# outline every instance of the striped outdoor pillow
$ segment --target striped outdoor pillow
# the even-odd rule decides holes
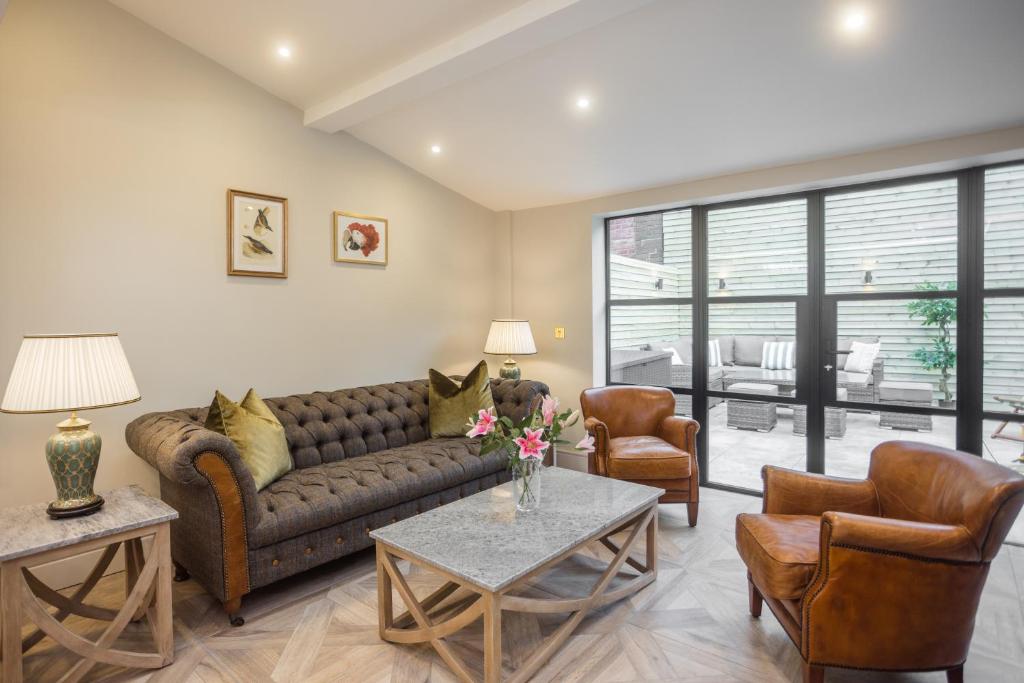
[[[794,368],[795,354],[795,342],[784,342],[775,341],[771,342],[765,342],[763,346],[761,368],[775,370],[788,370]]]
[[[723,365],[722,361],[722,357],[719,340],[715,339],[716,340],[709,340],[708,345],[708,367],[720,367]]]

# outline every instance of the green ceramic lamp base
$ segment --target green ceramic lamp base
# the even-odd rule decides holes
[[[504,362],[499,372],[499,376],[503,379],[517,380],[521,379],[521,371],[515,360],[509,357]]]
[[[72,413],[71,418],[58,424],[58,433],[50,437],[46,447],[46,457],[57,493],[57,499],[48,504],[47,513],[54,518],[67,518],[92,514],[103,506],[104,500],[92,491],[101,449],[101,438],[89,430],[90,422]]]

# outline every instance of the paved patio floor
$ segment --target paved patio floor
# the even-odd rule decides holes
[[[760,469],[765,463],[793,469],[806,470],[806,438],[793,433],[792,411],[783,407],[778,407],[778,425],[768,433],[731,429],[726,426],[726,402],[710,409],[709,458],[709,477],[711,481],[758,490],[762,488]],[[826,473],[835,476],[858,478],[866,476],[870,452],[879,442],[896,439],[912,440],[955,447],[955,421],[951,418],[933,418],[933,429],[929,432],[894,430],[878,427],[878,413],[847,413],[847,434],[841,439],[828,439],[826,443]],[[985,421],[985,457],[1005,465],[1011,465],[1022,452],[1023,444],[989,437],[999,422]],[[1019,518],[1009,537],[1013,542],[1024,544],[1024,520]],[[1007,426],[1006,433],[1016,433],[1016,424]],[[1024,466],[1016,465],[1016,470],[1024,472]]]

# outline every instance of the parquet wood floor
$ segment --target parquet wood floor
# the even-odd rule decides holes
[[[692,530],[686,523],[685,506],[660,506],[659,580],[631,598],[593,613],[534,679],[539,682],[594,682],[673,681],[762,683],[799,681],[799,655],[767,609],[759,621],[748,615],[745,572],[734,548],[733,525],[737,512],[759,510],[760,499],[707,489],[702,491],[700,524]],[[174,585],[176,656],[174,664],[153,674],[97,665],[89,680],[109,682],[192,683],[315,682],[327,681],[425,683],[455,680],[430,646],[400,646],[382,642],[378,637],[373,549],[246,596],[244,611],[247,622],[241,629],[229,626],[220,606],[192,581]],[[1024,682],[1024,548],[1004,547],[992,566],[976,627],[965,680],[981,683]],[[505,666],[511,671],[561,619],[506,613],[504,620]],[[565,595],[586,593],[598,573],[589,555],[579,555],[532,589]],[[26,681],[57,681],[73,658],[47,638],[26,656]],[[833,683],[897,681],[941,683],[943,673],[898,675],[829,670],[826,680]],[[482,623],[478,623],[452,640],[453,647],[481,674]],[[98,604],[114,604],[123,594],[123,574],[105,577],[96,591]],[[424,572],[413,572],[410,581],[418,596],[428,592],[442,581]],[[72,627],[95,638],[101,626],[76,618]],[[147,633],[145,624],[132,624],[123,638],[142,642]],[[607,550],[592,549],[606,560]]]

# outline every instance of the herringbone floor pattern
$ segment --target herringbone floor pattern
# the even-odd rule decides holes
[[[752,619],[747,612],[745,572],[733,546],[733,519],[738,512],[759,510],[759,499],[704,489],[698,528],[687,527],[684,506],[660,506],[660,565],[658,581],[630,599],[595,612],[537,676],[536,681],[608,682],[677,681],[765,683],[799,680],[799,656],[768,610],[760,621]],[[175,585],[176,662],[162,671],[142,674],[106,666],[95,667],[90,680],[217,683],[353,681],[452,682],[452,674],[428,646],[397,646],[378,640],[373,551],[348,558],[247,597],[244,612],[248,622],[242,628],[231,628],[219,606],[192,581]],[[1024,548],[1005,547],[993,564],[978,619],[966,673],[967,681],[994,683],[1024,682]],[[558,619],[506,613],[504,620],[505,665],[510,671],[557,625]],[[585,594],[594,581],[596,563],[582,555],[543,580],[535,590],[561,594]],[[48,639],[27,655],[26,681],[56,681],[73,660]],[[832,682],[945,681],[944,674],[887,675],[831,670],[825,679]],[[479,675],[482,628],[480,622],[450,642]],[[114,603],[123,591],[121,574],[104,578],[99,589],[100,603]],[[421,572],[410,579],[417,594],[426,593],[441,582]],[[95,638],[100,628],[82,619],[75,627]],[[130,625],[128,640],[142,639],[146,625]],[[607,560],[604,549],[593,551]]]

